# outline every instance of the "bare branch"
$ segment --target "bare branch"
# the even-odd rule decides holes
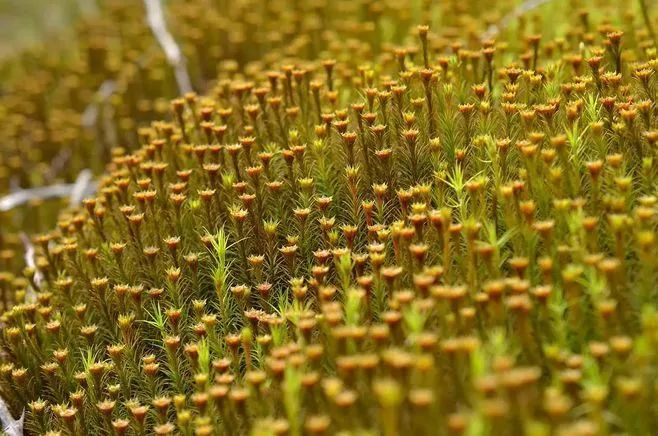
[[[38,287],[40,286],[43,280],[43,276],[36,266],[35,257],[35,248],[27,234],[21,231],[20,238],[25,250],[24,259],[26,266],[34,270],[34,283]],[[31,284],[26,291],[26,302],[31,303],[36,301],[36,291]]]
[[[180,94],[183,94],[192,91],[191,82],[187,71],[185,59],[180,48],[167,28],[163,10],[161,0],[144,0],[147,14],[147,22],[159,44],[163,50],[170,65],[174,70],[175,75]]]
[[[82,115],[81,123],[84,128],[92,128],[96,123],[99,112],[99,106],[103,104],[114,92],[116,89],[116,83],[112,80],[105,80],[100,86],[95,95],[94,99],[86,108]]]
[[[21,416],[18,420],[14,420],[5,401],[0,397],[0,420],[4,433],[10,436],[23,436],[24,410],[21,415]]]
[[[43,200],[52,198],[71,197],[71,204],[76,205],[85,197],[92,194],[96,188],[96,184],[92,179],[90,170],[84,169],[78,176],[75,183],[69,184],[64,183],[28,189],[19,189],[12,193],[0,198],[0,211],[7,211],[27,203],[33,200]]]
[[[481,37],[484,40],[495,38],[499,33],[507,28],[514,20],[546,3],[550,2],[552,0],[526,0],[509,13],[504,16],[498,23],[490,25]]]

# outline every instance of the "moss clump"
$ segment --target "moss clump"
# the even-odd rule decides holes
[[[656,274],[656,190],[655,47],[639,18],[614,26],[593,11],[575,16],[566,37],[549,37],[523,25],[500,40],[456,42],[421,25],[403,47],[379,47],[363,59],[351,56],[351,45],[331,46],[319,59],[265,59],[242,69],[225,68],[206,97],[191,93],[170,101],[170,118],[141,128],[137,150],[116,149],[95,197],[62,214],[56,230],[35,237],[37,268],[25,270],[25,284],[35,289],[35,302],[27,298],[5,313],[0,388],[15,415],[26,406],[30,432],[161,434],[451,434],[649,434],[656,426]]]
[[[118,147],[133,151],[140,146],[140,127],[168,116],[170,99],[180,94],[174,72],[148,26],[142,0],[97,0],[85,2],[70,0],[54,6],[63,9],[81,3],[82,10],[69,10],[71,15],[82,15],[76,23],[12,56],[0,59],[0,166],[0,195],[6,195],[18,188],[31,188],[63,182],[72,183],[84,167],[100,174],[111,157],[111,150]],[[449,3],[431,8],[403,2],[356,2],[347,0],[300,2],[284,0],[256,0],[227,2],[222,0],[169,0],[164,3],[167,25],[182,51],[193,88],[204,94],[215,84],[218,77],[253,71],[283,60],[316,59],[322,56],[337,56],[339,61],[364,62],[390,49],[391,44],[405,44],[410,29],[419,21],[433,20],[445,28],[445,37],[454,40],[457,35],[448,27],[462,21],[474,32],[486,24],[475,20],[478,12],[475,8],[456,9]],[[19,232],[33,234],[51,229],[67,200],[33,200],[8,211],[0,208],[0,268],[17,276],[26,265],[20,254],[24,249]],[[511,9],[511,2],[498,2],[496,14]],[[25,0],[20,7],[27,8],[33,1]],[[34,11],[48,16],[47,9]],[[441,18],[431,18],[441,12]]]

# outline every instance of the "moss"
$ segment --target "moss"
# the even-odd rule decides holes
[[[55,229],[35,236],[36,267],[0,277],[13,306],[5,311],[0,390],[16,416],[26,407],[28,432],[162,434],[457,434],[650,434],[658,417],[654,406],[656,358],[656,192],[655,47],[639,15],[613,25],[605,16],[615,5],[583,3],[580,15],[565,7],[553,10],[569,31],[557,36],[538,12],[529,14],[491,40],[477,38],[489,26],[478,2],[402,5],[386,2],[291,5],[275,3],[230,25],[232,41],[246,37],[244,59],[209,62],[207,93],[176,97],[153,118],[134,118],[140,133],[122,148],[114,148],[95,197],[61,212]],[[173,22],[178,35],[189,13],[193,24],[221,9],[202,9],[199,2],[183,8]],[[269,32],[289,19],[298,44],[282,45]],[[267,24],[262,32],[242,32],[257,20]],[[442,11],[440,26],[414,25],[431,19]],[[512,8],[502,1],[495,10],[501,16]],[[35,303],[23,297],[31,286],[37,294]],[[274,48],[256,37],[270,34]],[[191,37],[200,47],[204,34]]]

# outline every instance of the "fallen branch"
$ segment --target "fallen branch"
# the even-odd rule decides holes
[[[82,126],[86,128],[92,128],[96,123],[99,112],[99,106],[105,103],[114,92],[116,89],[116,83],[112,80],[107,80],[102,83],[97,91],[93,100],[85,109],[82,115],[81,122]]]
[[[2,428],[5,434],[9,436],[23,436],[24,410],[21,415],[21,416],[18,420],[14,420],[8,407],[4,400],[0,396],[0,421],[2,424]]]
[[[36,266],[35,257],[35,248],[27,234],[23,232],[19,235],[25,250],[24,259],[26,266],[34,270],[34,284],[38,287],[40,286],[43,280],[43,275]],[[31,284],[27,289],[25,301],[29,303],[32,303],[36,301],[36,291]]]
[[[81,171],[74,183],[67,184],[63,183],[27,189],[19,189],[12,193],[0,198],[0,212],[7,211],[27,203],[34,200],[42,200],[54,198],[70,197],[70,201],[71,205],[77,205],[87,196],[93,194],[96,188],[96,184],[92,179],[92,174],[89,168]]]
[[[191,81],[187,71],[185,59],[180,48],[167,28],[163,10],[161,0],[144,0],[147,16],[147,22],[156,39],[164,52],[168,62],[173,69],[179,90],[181,95],[186,93],[192,91]]]
[[[544,4],[549,2],[552,0],[526,0],[515,8],[496,23],[489,26],[482,36],[483,41],[494,38],[502,31],[508,27],[514,20]]]
[[[92,129],[97,123],[100,109],[112,95],[116,89],[116,83],[112,80],[106,80],[100,86],[94,95],[93,101],[89,103],[81,115],[81,126],[85,129]],[[62,148],[52,160],[48,170],[44,176],[46,182],[51,183],[64,168],[72,156],[72,151],[68,148]],[[107,127],[113,127],[113,125],[103,124]]]

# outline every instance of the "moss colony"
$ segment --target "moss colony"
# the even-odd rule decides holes
[[[38,163],[67,143],[75,161],[90,166],[90,155],[106,161],[96,196],[60,213],[55,230],[35,234],[36,266],[25,268],[14,255],[20,248],[5,248],[4,298],[0,392],[16,418],[25,409],[28,434],[400,435],[404,434],[535,435],[652,434],[658,427],[658,263],[656,239],[658,123],[656,105],[658,59],[651,12],[638,2],[622,15],[616,1],[558,1],[514,19],[508,28],[486,29],[514,8],[515,2],[498,2],[482,17],[483,2],[361,2],[172,2],[171,28],[197,51],[186,51],[196,88],[208,91],[162,100],[176,92],[170,69],[154,46],[159,62],[140,61],[153,42],[137,2],[112,2],[99,18],[109,34],[91,38],[84,31],[70,70],[11,61],[27,72],[47,68],[3,98],[2,107],[10,125],[1,132]],[[118,74],[118,90],[111,98],[114,137],[84,135],[76,114],[108,72]],[[43,90],[59,79],[60,85],[42,109]],[[110,148],[105,158],[97,155],[98,140]]]

